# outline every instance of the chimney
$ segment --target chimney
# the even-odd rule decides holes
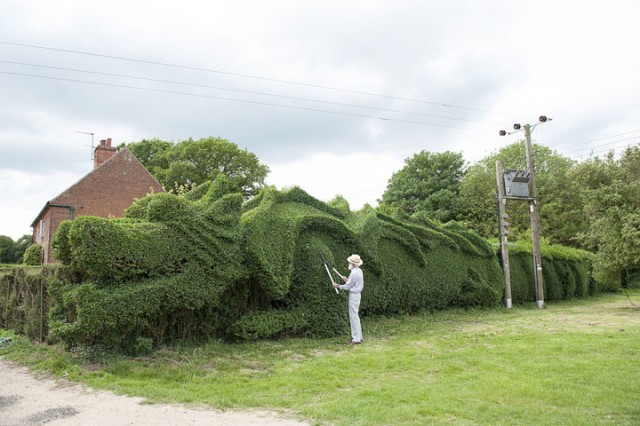
[[[98,167],[103,163],[110,158],[116,154],[116,148],[111,146],[112,142],[112,138],[108,138],[105,140],[101,140],[99,144],[95,149],[94,154],[94,170]]]

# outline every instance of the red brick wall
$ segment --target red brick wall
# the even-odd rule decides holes
[[[34,227],[34,242],[41,244],[43,247],[43,258],[45,263],[50,263],[55,261],[51,244],[50,243],[60,223],[71,218],[71,214],[68,208],[53,206],[49,206],[45,212],[36,223]],[[40,230],[42,227],[42,233]]]
[[[74,206],[73,217],[89,215],[103,217],[123,217],[125,211],[132,203],[136,199],[142,198],[151,192],[164,192],[161,186],[128,149],[124,149],[95,169],[67,190],[49,203]],[[34,238],[36,242],[42,243],[45,254],[45,262],[55,261],[52,251],[50,242],[60,222],[69,219],[69,209],[50,206],[34,225]],[[40,220],[45,219],[44,237],[42,242],[38,240]]]

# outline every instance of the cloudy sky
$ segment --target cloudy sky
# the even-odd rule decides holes
[[[510,130],[514,122],[534,124],[542,113],[554,120],[535,129],[533,140],[578,160],[640,142],[640,60],[638,53],[640,3],[635,1],[464,1],[295,0],[171,1],[2,0],[0,10],[0,232],[15,239],[31,232],[30,225],[45,204],[91,170],[91,136],[80,132],[94,133],[95,143],[110,136],[116,144],[150,138],[174,141],[212,136],[225,138],[256,154],[272,169],[267,182],[280,188],[298,185],[319,199],[328,200],[341,193],[355,210],[365,203],[376,204],[393,172],[401,168],[405,159],[422,150],[460,152],[471,163],[523,137],[521,133],[498,137],[499,129]]]

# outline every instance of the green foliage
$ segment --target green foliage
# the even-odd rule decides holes
[[[59,225],[57,230],[52,239],[52,247],[56,258],[61,260],[64,264],[70,264],[72,260],[72,253],[70,244],[69,239],[69,233],[72,223],[71,221],[62,221]]]
[[[579,185],[572,184],[572,180],[569,175],[575,163],[544,146],[533,144],[533,153],[535,161],[536,181],[536,189],[541,227],[541,234],[547,236],[553,244],[559,244],[576,247],[580,245],[574,237],[586,227],[582,212],[582,203],[579,196]],[[460,197],[466,225],[487,239],[498,235],[498,226],[496,200],[496,171],[495,164],[498,159],[505,169],[526,170],[526,158],[524,141],[520,141],[510,145],[476,163],[468,168],[460,186]],[[505,206],[510,219],[511,240],[515,241],[520,236],[528,234],[530,225],[530,217],[526,202],[510,201]]]
[[[257,156],[245,149],[241,149],[235,144],[225,139],[209,137],[197,140],[189,139],[174,144],[156,139],[137,142],[126,145],[130,150],[167,190],[179,194],[182,188],[190,188],[194,186],[217,180],[221,175],[227,178],[226,193],[241,192],[245,198],[256,195],[264,185],[264,181],[269,171],[268,167],[260,163]]]
[[[52,334],[69,345],[101,343],[112,347],[133,348],[142,336],[158,342],[169,339],[208,335],[223,329],[233,302],[228,298],[238,297],[233,288],[244,273],[240,248],[241,234],[239,224],[242,199],[241,194],[230,194],[217,198],[217,185],[212,185],[206,195],[194,202],[171,194],[154,194],[136,202],[126,213],[131,217],[110,220],[92,217],[79,217],[61,230],[56,236],[59,246],[70,248],[68,254],[61,257],[71,275],[81,278],[76,283],[60,282],[53,285]]]
[[[342,219],[346,218],[344,211],[332,207],[313,198],[297,187],[284,193],[272,189],[265,190],[251,209],[245,209],[242,219],[245,236],[244,253],[249,274],[247,307],[258,311],[274,326],[266,335],[277,335],[286,330],[279,327],[281,315],[269,312],[276,310],[292,311],[287,316],[286,331],[320,336],[334,335],[344,328],[346,321],[344,313],[346,298],[330,291],[330,283],[320,261],[320,251],[328,255],[335,250],[327,246],[349,245],[353,248],[357,243]],[[254,321],[243,320],[234,326],[233,333],[237,338],[256,334]],[[260,336],[265,335],[265,331],[260,331]],[[350,254],[344,254],[344,260]]]
[[[0,263],[14,263],[15,256],[14,253],[15,248],[15,244],[12,238],[7,236],[0,235]]]
[[[636,270],[626,270],[622,277],[623,281],[622,283],[624,288],[633,289],[640,289],[640,269]]]
[[[23,256],[26,250],[32,244],[32,237],[29,235],[24,235],[14,242],[11,237],[0,235],[0,264],[19,264],[23,263]]]
[[[381,203],[387,208],[395,207],[409,215],[418,212],[424,212],[430,217],[441,222],[458,219],[462,213],[458,195],[460,182],[464,174],[464,161],[461,153],[446,152],[440,153],[432,153],[424,150],[405,160],[405,166],[391,177],[387,188],[382,197]]]
[[[303,313],[296,311],[271,310],[267,311],[260,311],[250,312],[234,323],[231,330],[231,334],[239,338],[246,340],[254,340],[289,334],[298,332],[308,326]]]
[[[163,141],[154,137],[153,139],[144,139],[138,142],[130,143],[126,145],[132,154],[152,173],[156,169],[164,169],[168,168],[168,162],[167,155],[174,147],[174,143],[167,141]]]
[[[24,254],[23,261],[25,265],[33,266],[37,266],[42,264],[42,259],[43,249],[42,245],[36,243],[28,247]]]
[[[621,158],[616,160],[612,154],[602,159],[596,157],[579,165],[574,171],[573,176],[578,186],[583,188],[582,195],[585,206],[584,213],[588,221],[588,228],[579,235],[580,239],[586,247],[596,252],[594,263],[594,274],[601,282],[618,282],[624,270],[640,268],[640,147],[628,148]]]
[[[495,286],[491,286],[483,276],[477,271],[474,268],[470,267],[466,276],[461,285],[458,297],[451,304],[466,308],[473,307],[483,307],[497,305],[501,298],[501,294]]]
[[[544,286],[544,299],[548,301],[566,300],[585,297],[593,294],[598,291],[608,291],[615,290],[615,283],[597,282],[591,277],[591,267],[594,255],[586,251],[569,247],[553,245],[542,245],[541,250]],[[509,244],[512,300],[516,303],[536,301],[534,270],[532,264],[532,249],[530,243],[521,242]]]
[[[426,218],[407,221],[396,219],[369,208],[358,212],[336,210],[308,196],[297,187],[285,193],[266,191],[256,206],[244,212],[243,219],[247,240],[246,254],[248,267],[261,291],[251,291],[263,294],[258,307],[261,312],[285,309],[297,318],[296,325],[305,327],[298,332],[311,335],[336,335],[346,328],[346,297],[331,293],[328,278],[320,260],[320,253],[324,254],[335,267],[346,273],[346,257],[357,251],[365,260],[365,289],[361,305],[362,315],[375,314],[388,315],[447,307],[457,303],[463,283],[481,277],[489,295],[476,303],[486,305],[496,304],[500,299],[500,271],[493,251],[485,241],[473,234],[472,240],[468,239],[460,228],[444,229],[434,224]],[[280,316],[268,320],[275,323]],[[282,332],[276,327],[273,331]],[[243,332],[236,331],[240,337]]]
[[[81,217],[62,225],[55,238],[67,279],[55,279],[48,285],[51,298],[50,323],[51,335],[69,346],[96,344],[142,354],[155,344],[174,339],[216,337],[235,339],[258,339],[288,335],[335,336],[348,332],[347,293],[335,293],[321,261],[321,253],[335,268],[347,275],[347,256],[358,252],[364,260],[365,288],[361,304],[361,315],[393,315],[454,307],[478,307],[498,305],[502,297],[503,279],[496,253],[487,241],[455,221],[441,227],[424,212],[409,217],[388,215],[369,207],[353,213],[339,198],[327,205],[296,187],[283,192],[269,187],[243,206],[241,193],[229,194],[226,177],[200,186],[183,197],[171,194],[154,194],[135,202],[122,220]],[[583,296],[589,291],[589,258],[584,254],[558,249],[545,252],[545,261],[550,261],[548,284],[552,298]],[[526,301],[532,287],[527,277],[533,273],[530,262],[518,262],[516,249],[516,272],[524,283],[514,291]]]
[[[339,195],[335,197],[335,198],[328,202],[328,205],[331,206],[340,210],[346,215],[350,212],[350,207],[348,201],[342,196]]]
[[[49,302],[47,295],[48,284],[57,273],[58,268],[49,266],[44,268],[40,267],[20,266],[13,266],[12,268],[0,271],[0,329],[10,329],[27,336],[31,339],[42,339],[47,335],[48,327],[46,318]]]
[[[137,337],[133,345],[133,355],[138,356],[147,355],[151,353],[153,349],[153,339],[144,337]]]
[[[468,227],[473,229],[485,238],[490,238],[498,235],[498,222],[497,217],[496,194],[495,161],[491,165],[491,159],[487,158],[467,168],[465,175],[460,185],[460,197],[462,205],[464,220]]]

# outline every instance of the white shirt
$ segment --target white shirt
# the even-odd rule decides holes
[[[353,293],[362,293],[364,285],[363,274],[362,270],[358,267],[354,266],[350,273],[349,277],[345,284],[337,287],[342,290],[347,290]]]

